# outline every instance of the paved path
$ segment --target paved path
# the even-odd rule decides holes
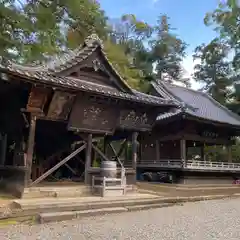
[[[187,203],[182,206],[178,206],[166,208],[137,212],[126,213],[114,215],[86,218],[80,220],[42,225],[28,226],[15,226],[0,228],[0,240],[8,239],[15,240],[57,240],[55,239],[63,240],[115,240],[140,240],[184,240],[182,239],[191,240],[240,240],[240,199],[227,199],[223,200],[201,202],[191,203]]]

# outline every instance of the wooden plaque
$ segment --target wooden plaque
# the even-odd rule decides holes
[[[117,107],[106,104],[100,103],[95,102],[80,95],[78,96],[71,112],[68,124],[68,130],[87,132],[96,133],[104,133],[111,134],[115,131],[119,116],[119,111]]]
[[[33,87],[29,96],[27,107],[27,111],[30,112],[39,113],[43,113],[43,110],[46,103],[49,95],[51,92],[51,90],[46,88],[34,87]]]
[[[138,110],[134,110],[133,109],[129,110],[122,110],[120,114],[120,124],[119,122],[120,128],[122,128],[131,130],[150,130],[152,127],[156,118],[156,114],[150,114],[146,112]]]
[[[68,93],[59,91],[55,91],[51,102],[49,108],[47,115],[48,118],[56,120],[65,120],[67,119],[71,109],[74,99],[75,95]]]

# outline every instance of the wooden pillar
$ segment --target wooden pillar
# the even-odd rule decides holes
[[[186,152],[186,140],[185,139],[181,139],[180,144],[181,156],[181,160],[185,162],[185,166],[187,164],[187,160],[186,157],[187,159]]]
[[[156,159],[158,163],[160,160],[160,145],[159,140],[156,140]]]
[[[27,171],[25,177],[25,186],[27,186],[29,185],[31,181],[32,165],[34,149],[35,138],[36,122],[36,116],[32,115],[31,116],[31,120],[29,130],[28,144],[27,148],[26,165]]]
[[[106,154],[107,153],[108,141],[107,137],[105,135],[104,139],[103,148],[103,153]]]
[[[205,151],[205,142],[201,147],[201,159],[202,161],[206,162]]]
[[[232,150],[231,152],[232,148],[231,150],[231,145],[228,145],[227,148],[227,157],[228,163],[232,163]]]
[[[0,165],[5,165],[6,158],[7,146],[7,134],[3,134],[5,135],[2,135],[1,148],[1,153],[0,162],[1,160]]]
[[[134,181],[136,181],[136,177],[137,161],[137,152],[138,144],[137,140],[138,134],[139,133],[135,132],[132,135],[132,167],[135,172]]]
[[[88,134],[87,139],[86,153],[85,160],[86,158],[85,163],[85,184],[90,184],[91,180],[89,174],[89,170],[91,166],[92,150],[92,134]]]

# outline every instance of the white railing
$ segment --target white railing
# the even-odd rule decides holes
[[[186,166],[184,167],[191,169],[211,169],[228,170],[240,170],[240,163],[235,163],[219,162],[201,161],[188,160]]]
[[[138,161],[138,166],[144,166],[155,167],[153,166],[160,167],[167,167],[171,168],[174,167],[179,168],[183,167],[183,162],[181,160],[177,159],[163,159],[159,160],[144,160]]]
[[[236,163],[218,162],[203,161],[187,160],[186,162],[179,160],[168,160],[163,159],[159,160],[143,160],[138,162],[138,166],[141,167],[155,167],[174,168],[193,169],[198,169],[227,170],[236,170],[240,171],[240,163]]]

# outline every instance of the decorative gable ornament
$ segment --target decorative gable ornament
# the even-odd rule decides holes
[[[85,39],[84,43],[89,47],[90,47],[95,44],[99,45],[102,49],[104,48],[103,43],[103,41],[99,38],[97,34],[93,34],[89,36]]]

